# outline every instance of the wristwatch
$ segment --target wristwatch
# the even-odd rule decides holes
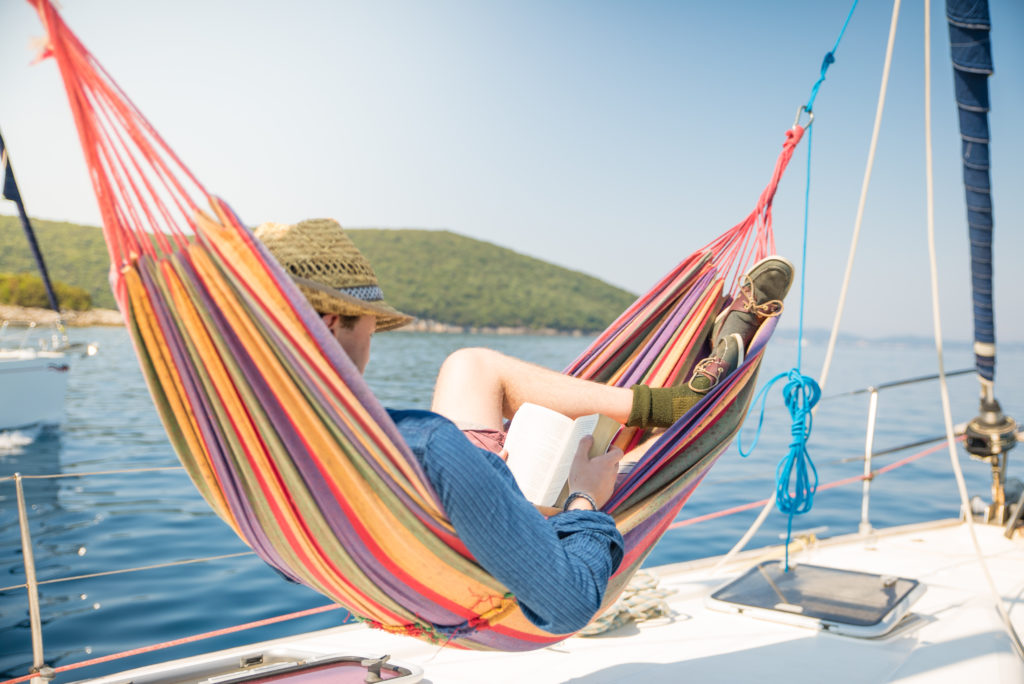
[[[578,499],[585,499],[590,505],[592,510],[597,512],[598,508],[594,499],[590,494],[582,491],[575,491],[568,496],[563,507],[563,511],[568,511],[571,503]]]

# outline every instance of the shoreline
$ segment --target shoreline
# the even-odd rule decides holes
[[[124,326],[124,321],[119,311],[111,309],[93,309],[86,311],[64,311],[61,316],[49,309],[34,308],[0,304],[0,322],[13,321],[47,325],[56,323],[60,317],[66,327],[115,326]],[[392,332],[407,333],[414,332],[440,334],[474,334],[564,336],[581,337],[588,334],[580,330],[560,330],[549,328],[534,329],[523,326],[470,326],[452,325],[425,319],[415,319],[411,324]]]
[[[415,319],[410,325],[388,332],[405,333],[459,334],[556,336],[582,337],[598,333],[578,330],[563,330],[548,328],[533,329],[523,326],[465,326],[448,324],[426,319]],[[119,310],[98,308],[83,312],[67,311],[62,314],[65,327],[123,326],[124,322]],[[32,308],[0,304],[0,323],[8,321],[41,325],[53,325],[59,317],[50,309]],[[841,334],[839,340],[856,345],[875,344],[912,345],[933,342],[930,338],[897,337],[865,338],[849,334]],[[829,331],[809,330],[804,332],[804,343],[823,343]],[[1009,340],[1000,342],[1001,350],[1024,351],[1024,341]],[[795,340],[797,332],[788,328],[776,332],[780,339]],[[946,343],[954,347],[970,345],[970,341],[965,340],[947,339]]]
[[[477,334],[512,335],[562,336],[581,337],[588,334],[580,330],[561,330],[550,328],[530,328],[523,326],[465,326],[448,324],[426,319],[416,319],[404,327],[395,329],[389,332],[402,333],[421,332],[439,334]]]
[[[119,311],[110,309],[93,309],[86,311],[78,311],[66,310],[60,314],[50,309],[34,308],[0,304],[0,321],[7,322],[25,322],[40,325],[54,325],[60,318],[67,327],[111,326],[124,326],[124,321]]]

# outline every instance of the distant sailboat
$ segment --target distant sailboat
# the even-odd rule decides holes
[[[68,377],[73,359],[95,354],[95,345],[70,344],[61,320],[59,304],[17,186],[4,141],[0,134],[0,160],[3,176],[2,197],[15,203],[30,246],[46,290],[50,306],[58,315],[57,324],[40,328],[36,323],[7,320],[0,323],[0,432],[16,430],[32,430],[62,422]]]

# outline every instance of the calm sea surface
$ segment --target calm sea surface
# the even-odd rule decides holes
[[[65,425],[20,448],[0,448],[0,477],[12,474],[62,474],[69,477],[25,481],[34,551],[40,581],[247,551],[246,547],[212,514],[178,465],[153,407],[124,329],[74,329],[74,340],[100,342],[100,354],[77,365],[71,375]],[[45,584],[40,589],[46,662],[57,666],[326,604],[326,600],[311,590],[286,582],[251,554],[212,562]],[[823,484],[862,472],[867,395],[838,396],[873,384],[934,373],[936,365],[935,349],[928,344],[841,344],[809,445]],[[447,353],[464,346],[489,346],[552,368],[563,368],[589,342],[587,338],[408,334],[377,335],[367,379],[386,406],[427,408],[436,371]],[[731,445],[684,509],[683,519],[769,497],[774,488],[774,470],[790,439],[788,418],[778,388],[771,393],[764,432],[755,454],[744,460]],[[959,505],[947,453],[943,450],[878,478],[873,485],[871,520],[877,527],[957,515]],[[876,451],[942,434],[941,407],[935,382],[881,393]],[[62,676],[58,682],[103,674],[149,663],[335,625],[344,618],[340,610],[144,655]],[[668,532],[647,563],[662,564],[726,552],[756,516],[756,510]],[[22,676],[32,662],[25,589],[0,590],[0,675]],[[827,535],[856,531],[860,515],[860,483],[818,493],[812,512],[795,520],[794,530],[827,526]],[[0,482],[0,588],[25,582],[13,482]],[[998,395],[1006,411],[1024,419],[1024,354],[1017,347],[1000,354]],[[977,413],[977,383],[973,376],[951,378],[955,422],[964,422]],[[761,383],[796,363],[796,344],[780,333],[770,347],[760,379]],[[988,465],[963,459],[970,493],[988,495]],[[776,511],[751,545],[777,544],[786,522]],[[946,350],[946,370],[966,368],[973,362],[966,344]],[[822,349],[806,349],[803,371],[818,376]],[[878,459],[882,465],[910,454],[913,450]],[[96,472],[161,468],[169,470],[101,474]],[[1010,475],[1022,476],[1013,454]],[[746,443],[757,421],[751,419],[744,434]]]

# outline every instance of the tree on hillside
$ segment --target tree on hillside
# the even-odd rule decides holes
[[[0,303],[24,307],[49,308],[49,303],[44,284],[40,276],[26,273],[18,274],[0,273]],[[81,288],[54,281],[53,286],[59,304],[62,309],[80,311],[92,309],[91,296]]]

